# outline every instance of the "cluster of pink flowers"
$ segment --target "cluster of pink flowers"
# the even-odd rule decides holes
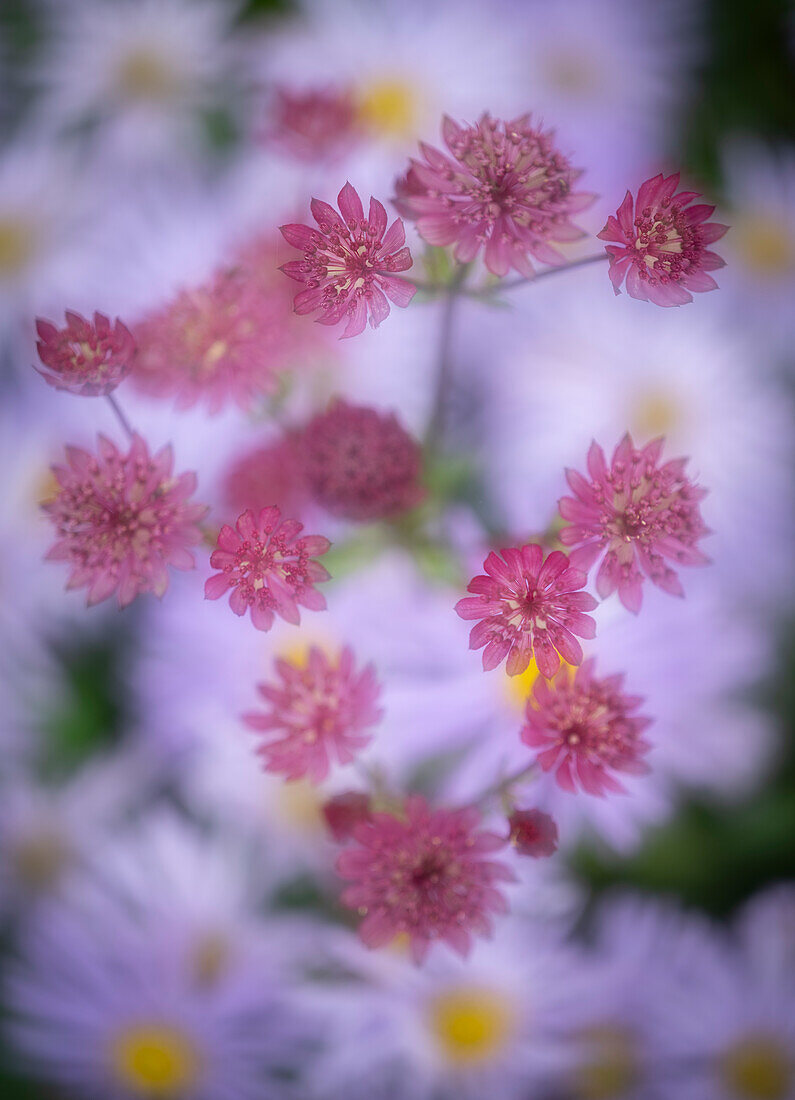
[[[173,451],[168,445],[152,457],[144,440],[136,434],[126,455],[108,439],[99,435],[97,455],[73,446],[66,447],[67,465],[52,467],[59,487],[54,499],[43,506],[56,530],[58,539],[46,556],[50,560],[66,561],[72,567],[67,589],[88,587],[88,604],[96,604],[116,592],[120,608],[129,604],[139,593],[152,592],[161,597],[168,587],[168,566],[179,569],[193,569],[196,560],[188,547],[198,544],[203,536],[198,524],[208,509],[189,500],[196,488],[196,475],[190,472],[173,476]]]
[[[367,730],[379,720],[381,712],[377,705],[380,689],[372,664],[357,672],[351,648],[345,647],[335,663],[320,648],[311,647],[306,664],[277,659],[274,667],[280,682],[258,684],[258,692],[269,706],[266,712],[250,712],[243,717],[251,730],[275,736],[262,742],[258,750],[266,770],[283,774],[287,781],[307,776],[311,782],[318,783],[327,777],[332,757],[342,764],[350,763],[372,738]]]
[[[482,663],[485,671],[495,668],[506,658],[508,675],[516,675],[524,671],[534,656],[542,675],[549,677],[558,669],[561,657],[569,664],[578,665],[583,659],[582,649],[574,634],[588,639],[595,636],[595,621],[585,613],[597,607],[597,600],[582,590],[587,574],[571,566],[564,552],[554,551],[545,557],[541,545],[532,544],[519,548],[508,548],[489,554],[484,562],[485,575],[475,576],[466,589],[475,595],[458,601],[455,608],[461,619],[479,620],[470,633],[470,649],[484,648]]]
[[[506,845],[506,838],[480,829],[480,812],[473,808],[431,810],[423,797],[410,796],[399,814],[375,812],[352,829],[355,846],[343,852],[336,863],[340,875],[353,883],[343,891],[342,903],[364,916],[359,935],[369,947],[382,947],[402,932],[408,936],[413,959],[421,963],[433,941],[442,941],[464,956],[470,951],[473,935],[488,936],[493,932],[490,914],[507,912],[507,903],[495,883],[513,881],[515,875],[505,863],[489,858]]]
[[[572,549],[571,562],[586,571],[604,554],[596,579],[596,590],[603,599],[617,589],[622,604],[637,613],[642,605],[642,585],[645,574],[654,584],[673,595],[684,595],[680,580],[668,561],[683,565],[704,565],[710,561],[696,544],[710,532],[703,522],[699,505],[708,492],[691,482],[685,473],[686,458],[659,463],[665,439],[660,438],[637,450],[628,433],[617,446],[608,466],[602,448],[594,442],[589,451],[587,464],[590,481],[575,471],[566,470],[567,481],[575,496],[560,499],[560,514],[568,524],[560,533],[561,542]]]
[[[135,341],[126,326],[117,318],[113,324],[107,316],[99,312],[94,313],[93,324],[76,312],[66,310],[65,315],[67,325],[61,329],[41,318],[36,319],[37,350],[44,369],[36,368],[45,380],[54,388],[86,396],[106,395],[112,392],[131,370],[136,350]]]
[[[319,535],[300,536],[304,526],[297,520],[282,519],[278,506],[262,508],[259,514],[247,509],[237,520],[234,528],[224,524],[218,536],[217,548],[211,554],[210,565],[219,571],[205,582],[206,599],[218,599],[231,589],[229,603],[235,614],[242,616],[249,610],[255,628],[266,631],[272,627],[276,614],[294,625],[300,622],[299,606],[314,610],[325,610],[325,598],[313,585],[329,579],[328,571],[315,559],[326,553],[330,546],[329,540]]]
[[[536,681],[526,708],[526,723],[521,734],[522,742],[540,750],[537,761],[546,772],[554,769],[557,782],[564,789],[573,793],[579,786],[592,795],[604,795],[606,791],[621,792],[625,789],[611,773],[644,774],[649,769],[642,757],[652,748],[641,736],[651,723],[651,719],[635,714],[643,701],[641,697],[627,694],[622,690],[623,675],[615,675],[599,678],[594,675],[595,661],[591,658],[572,674],[567,668],[561,669],[551,683],[541,678]]]

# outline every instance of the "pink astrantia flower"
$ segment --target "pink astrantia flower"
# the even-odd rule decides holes
[[[607,791],[623,792],[624,788],[611,773],[616,772],[638,775],[648,772],[648,766],[642,758],[652,746],[641,735],[651,723],[651,719],[634,714],[643,702],[642,697],[629,695],[622,690],[623,675],[613,675],[598,679],[594,674],[595,661],[591,658],[572,674],[567,668],[562,668],[551,683],[538,678],[526,706],[526,723],[521,733],[522,742],[540,750],[537,761],[545,771],[555,770],[556,780],[563,789],[575,793],[578,785],[589,794],[603,796]]]
[[[269,124],[263,138],[266,143],[273,142],[295,157],[307,161],[329,160],[349,148],[359,134],[355,101],[351,89],[329,87],[300,90],[278,87],[275,93]]]
[[[334,663],[318,647],[311,647],[307,663],[296,664],[280,658],[275,661],[275,669],[281,682],[276,684],[260,683],[258,692],[269,706],[266,713],[251,712],[243,716],[250,729],[272,735],[274,739],[265,740],[258,749],[266,770],[283,774],[288,781],[306,776],[315,784],[327,777],[332,757],[342,764],[350,763],[372,738],[366,731],[380,719],[382,712],[376,705],[380,690],[372,664],[356,672],[352,650],[346,647]]]
[[[116,592],[119,606],[126,607],[139,593],[152,592],[161,597],[168,587],[168,566],[183,570],[194,568],[195,560],[188,547],[202,541],[198,524],[208,509],[189,500],[196,487],[196,473],[173,474],[173,451],[168,445],[151,457],[144,439],[135,434],[126,456],[106,437],[99,435],[97,456],[73,446],[66,447],[68,465],[52,467],[59,487],[56,497],[43,507],[57,531],[58,539],[46,556],[48,560],[68,561],[72,569],[67,589],[88,587],[88,605],[96,604]]]
[[[724,261],[707,247],[727,233],[728,226],[707,222],[715,208],[706,204],[691,205],[700,194],[690,191],[676,192],[680,177],[678,172],[666,178],[659,174],[640,185],[636,203],[629,190],[615,216],[611,215],[598,237],[610,243],[605,247],[609,258],[609,275],[617,295],[625,279],[628,293],[636,299],[647,300],[661,306],[676,306],[692,301],[691,291],[701,292],[716,289],[717,285],[709,272],[724,267]]]
[[[493,932],[490,914],[507,912],[507,902],[494,883],[513,881],[515,876],[504,863],[487,858],[506,845],[506,838],[479,829],[480,813],[476,808],[431,810],[421,796],[408,797],[401,815],[378,813],[352,830],[356,846],[342,853],[336,862],[339,874],[353,883],[342,893],[343,904],[365,916],[359,930],[363,943],[372,948],[383,946],[401,932],[408,936],[413,959],[421,963],[433,941],[442,941],[464,956],[471,949],[472,935],[490,936]]]
[[[343,792],[328,799],[323,805],[322,810],[325,821],[334,839],[340,843],[351,839],[355,828],[370,819],[372,809],[370,796],[363,792],[350,790]]]
[[[710,559],[697,548],[698,541],[710,532],[703,522],[699,505],[708,492],[691,482],[685,473],[687,459],[681,458],[658,464],[665,440],[660,437],[638,450],[627,433],[616,448],[608,467],[602,448],[593,442],[589,450],[587,464],[590,482],[574,470],[566,470],[567,481],[575,496],[560,499],[560,514],[568,524],[559,534],[562,544],[574,548],[571,553],[572,565],[587,571],[606,549],[596,580],[596,590],[603,599],[617,589],[621,603],[636,614],[641,608],[644,573],[658,587],[675,596],[685,595],[676,572],[667,564],[667,559],[682,565],[707,565]]]
[[[394,274],[411,268],[413,260],[405,242],[403,223],[397,218],[387,230],[387,214],[383,205],[371,196],[368,218],[364,216],[361,199],[350,183],[346,183],[338,195],[339,213],[327,203],[313,198],[310,209],[319,229],[299,224],[290,224],[280,227],[286,242],[304,252],[303,259],[288,262],[281,268],[289,277],[306,285],[294,298],[295,312],[303,315],[320,309],[319,323],[329,326],[347,320],[343,337],[351,337],[362,333],[369,315],[370,326],[376,328],[390,313],[389,301],[404,308],[411,301],[416,289],[412,284]]]
[[[207,579],[205,586],[205,599],[218,599],[231,588],[230,607],[240,617],[250,610],[252,622],[256,628],[265,631],[270,629],[277,614],[287,621],[297,625],[300,621],[299,605],[312,610],[323,610],[326,606],[325,597],[315,589],[314,584],[330,579],[327,570],[314,559],[326,553],[331,544],[327,538],[318,535],[300,536],[304,524],[292,519],[282,520],[279,507],[271,506],[262,509],[257,516],[250,508],[238,518],[234,528],[225,524],[219,533],[217,547],[210,559],[211,566],[221,571]]]
[[[549,814],[537,809],[529,810],[515,810],[509,815],[510,841],[519,854],[537,858],[550,857],[558,848],[558,829],[554,820]]]
[[[249,448],[234,458],[225,471],[222,482],[223,497],[231,512],[238,514],[250,508],[255,512],[270,504],[275,504],[284,512],[291,515],[301,515],[309,499],[309,492],[304,471],[300,433],[290,431],[268,443]]]
[[[521,548],[509,548],[490,553],[484,562],[485,575],[475,576],[466,589],[475,595],[458,601],[455,611],[465,620],[480,619],[470,633],[470,649],[483,648],[483,668],[487,671],[497,667],[506,656],[508,675],[517,675],[525,670],[534,655],[542,676],[551,677],[559,667],[559,654],[567,663],[577,665],[582,661],[582,649],[574,635],[589,639],[595,637],[595,621],[585,613],[597,607],[597,600],[582,590],[587,578],[584,572],[571,566],[566,555],[559,551],[551,552],[545,559],[541,546],[532,543]]]
[[[88,396],[106,395],[113,391],[131,370],[136,349],[135,341],[126,326],[117,318],[113,324],[108,317],[95,311],[93,323],[73,311],[65,311],[66,326],[62,329],[39,317],[36,321],[38,355],[45,369],[35,368],[50,385],[57,389]]]
[[[565,260],[550,242],[570,242],[585,236],[570,218],[590,206],[595,196],[572,189],[580,174],[554,146],[554,133],[533,125],[528,113],[510,121],[495,120],[486,112],[476,126],[462,126],[445,116],[441,132],[452,157],[427,144],[420,145],[424,160],[413,160],[405,178],[397,183],[398,208],[405,216],[416,219],[419,233],[431,246],[455,245],[455,258],[463,263],[472,261],[485,245],[485,265],[494,275],[505,276],[511,267],[528,278],[535,272],[529,257],[553,266]]]
[[[304,467],[309,488],[316,501],[332,514],[355,520],[374,520],[393,516],[417,505],[425,493],[419,483],[422,461],[420,445],[403,429],[394,414],[384,415],[372,408],[352,405],[338,399],[333,402],[327,411],[314,417],[305,428],[302,435]]]

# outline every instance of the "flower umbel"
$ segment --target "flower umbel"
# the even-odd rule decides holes
[[[466,589],[475,595],[459,600],[455,609],[462,619],[480,619],[470,632],[470,649],[483,648],[483,669],[488,671],[496,667],[507,657],[507,673],[513,676],[525,671],[533,655],[543,676],[550,677],[558,670],[561,656],[568,664],[578,665],[582,660],[582,649],[574,634],[588,639],[595,637],[595,621],[585,613],[597,607],[597,600],[581,590],[587,580],[585,572],[571,566],[566,555],[560,551],[553,551],[545,558],[541,547],[535,543],[519,548],[508,548],[490,553],[484,562],[485,575],[475,576]]]
[[[421,963],[433,941],[442,941],[464,956],[471,949],[472,935],[491,936],[492,928],[490,914],[507,912],[507,902],[494,883],[514,880],[513,872],[504,863],[487,858],[506,844],[505,838],[479,829],[480,815],[475,808],[431,810],[421,796],[409,796],[401,816],[378,812],[352,830],[356,846],[342,853],[336,863],[340,875],[353,883],[342,893],[342,902],[364,916],[359,935],[368,947],[384,946],[401,932],[408,934],[412,958]]]
[[[135,342],[127,327],[117,318],[113,324],[107,316],[99,312],[94,313],[93,323],[73,311],[65,311],[66,325],[62,330],[44,319],[36,318],[36,328],[38,335],[37,350],[44,369],[35,368],[50,385],[57,389],[88,396],[106,395],[112,392],[131,370],[136,349]]]
[[[495,120],[486,112],[475,126],[462,126],[445,116],[441,131],[452,158],[432,146],[421,144],[424,161],[412,160],[407,176],[397,184],[399,212],[416,220],[419,233],[429,244],[439,246],[455,245],[455,258],[463,263],[471,262],[485,246],[485,265],[494,275],[503,276],[512,268],[529,278],[535,273],[530,257],[547,264],[559,265],[565,258],[550,244],[578,240],[585,235],[570,219],[592,204],[594,195],[571,190],[581,174],[554,146],[554,133],[532,124],[529,113],[509,121]]]
[[[258,751],[267,771],[282,773],[288,781],[306,776],[316,784],[326,778],[333,757],[341,764],[349,764],[371,739],[367,730],[379,720],[382,712],[376,705],[380,690],[372,664],[357,672],[352,651],[346,647],[334,663],[320,648],[311,647],[307,662],[298,664],[282,659],[276,659],[275,668],[280,684],[258,684],[259,693],[269,706],[267,713],[253,712],[244,715],[244,722],[253,730],[273,735],[273,739],[263,741]]]
[[[196,474],[191,472],[173,476],[173,451],[168,445],[151,457],[145,441],[136,434],[126,456],[106,437],[99,435],[97,456],[73,446],[66,447],[68,465],[52,467],[59,487],[54,499],[43,506],[59,536],[47,555],[47,559],[69,561],[72,571],[66,588],[88,587],[88,605],[96,604],[116,592],[120,608],[129,604],[139,593],[152,592],[161,597],[168,587],[167,566],[188,571],[196,562],[188,547],[201,541],[200,521],[208,509],[189,500],[196,487]]]
[[[594,442],[589,449],[587,464],[590,482],[574,470],[566,470],[567,481],[575,496],[560,499],[560,514],[567,523],[558,536],[563,544],[572,548],[571,561],[577,567],[587,571],[606,549],[596,580],[596,590],[603,599],[617,589],[622,604],[633,613],[641,609],[644,574],[656,585],[672,595],[685,595],[676,572],[667,564],[667,559],[682,565],[708,565],[709,559],[696,545],[709,531],[703,521],[699,506],[708,491],[691,482],[685,473],[686,457],[658,464],[665,440],[660,437],[638,450],[627,433],[615,449],[609,467],[602,448]]]
[[[389,300],[399,306],[407,306],[414,295],[416,287],[394,274],[411,268],[413,260],[405,242],[403,223],[397,218],[387,230],[387,212],[377,199],[370,197],[369,216],[365,218],[361,199],[350,183],[346,183],[338,195],[339,213],[329,204],[317,199],[311,201],[311,211],[319,229],[299,224],[290,224],[280,227],[286,242],[304,252],[303,259],[287,262],[281,269],[289,277],[306,285],[294,298],[295,313],[304,314],[319,310],[318,322],[329,326],[347,320],[343,337],[351,337],[362,333],[369,316],[370,326],[375,328],[390,314]]]
[[[541,750],[536,760],[545,771],[555,770],[556,780],[563,789],[575,793],[578,785],[589,794],[603,796],[607,791],[623,792],[624,788],[610,772],[644,775],[649,769],[642,758],[652,747],[641,736],[651,723],[651,719],[635,714],[643,701],[642,697],[626,694],[622,689],[623,675],[614,675],[598,678],[594,675],[595,661],[589,658],[572,676],[568,669],[562,668],[552,682],[538,679],[526,708],[526,724],[521,733],[523,743]]]
[[[554,820],[549,814],[537,809],[529,810],[515,810],[509,815],[510,841],[519,854],[535,858],[550,857],[558,848],[558,829]],[[562,674],[567,674],[565,668]]]
[[[231,587],[230,606],[239,617],[249,611],[255,628],[265,631],[270,629],[277,614],[287,621],[297,625],[300,621],[299,605],[312,610],[323,610],[326,606],[325,597],[315,589],[314,584],[330,579],[327,570],[314,559],[326,553],[330,546],[329,540],[319,535],[300,536],[304,524],[292,519],[283,520],[278,506],[262,508],[258,515],[249,509],[238,518],[234,528],[225,524],[219,533],[217,548],[211,556],[210,566],[221,571],[206,580],[205,599],[218,599]]]
[[[607,242],[606,251],[609,257],[609,273],[616,295],[625,279],[628,293],[636,299],[647,300],[661,306],[676,306],[692,301],[691,291],[701,292],[716,289],[717,285],[709,272],[724,267],[724,261],[707,247],[727,233],[728,226],[716,223],[707,223],[715,208],[706,204],[691,205],[700,196],[697,192],[683,191],[676,193],[680,177],[678,172],[666,178],[661,174],[642,183],[635,202],[629,190],[615,216],[611,215],[598,237]]]

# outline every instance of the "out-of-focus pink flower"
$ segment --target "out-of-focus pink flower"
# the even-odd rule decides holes
[[[43,506],[56,530],[59,538],[46,556],[50,560],[68,561],[72,569],[67,589],[88,587],[88,605],[93,605],[116,593],[120,608],[126,606],[140,593],[152,592],[161,597],[168,587],[167,566],[188,571],[196,565],[194,557],[187,547],[200,543],[202,535],[198,524],[208,509],[189,500],[197,485],[194,472],[173,476],[173,453],[169,444],[151,457],[144,439],[135,434],[128,453],[123,455],[111,441],[100,434],[96,456],[72,445],[66,448],[68,465],[52,467],[59,489],[53,500]]]
[[[348,149],[361,134],[355,100],[351,89],[331,87],[296,90],[281,86],[275,90],[270,120],[262,139],[267,143],[274,143],[296,158],[307,161],[318,161],[332,159]]]
[[[442,941],[464,956],[471,949],[472,935],[491,936],[492,930],[491,914],[507,912],[507,902],[494,883],[515,880],[512,871],[502,862],[487,858],[506,845],[506,838],[479,829],[480,813],[475,808],[431,810],[421,796],[410,796],[401,814],[375,813],[352,831],[356,846],[342,853],[336,864],[342,878],[353,881],[342,893],[342,903],[365,916],[359,931],[363,942],[370,947],[382,947],[400,933],[407,934],[413,959],[421,963],[433,941]]]
[[[591,481],[569,468],[565,475],[575,497],[564,497],[559,501],[560,514],[568,524],[559,534],[562,544],[573,548],[570,557],[574,566],[588,571],[606,549],[596,580],[597,593],[604,599],[617,589],[621,603],[636,614],[641,608],[644,574],[656,585],[672,595],[684,596],[680,580],[666,559],[682,565],[704,565],[710,560],[696,545],[709,532],[703,521],[699,506],[708,491],[691,482],[685,473],[686,457],[658,464],[665,440],[660,438],[637,450],[628,432],[616,448],[608,467],[602,448],[593,441],[586,462]]]
[[[352,790],[333,796],[323,804],[322,810],[325,821],[334,839],[341,843],[351,838],[354,830],[357,826],[369,820],[371,813],[371,800],[369,794]]]
[[[575,793],[578,785],[589,794],[602,796],[608,791],[623,792],[624,788],[610,772],[618,772],[637,775],[648,773],[648,766],[642,758],[652,747],[641,736],[651,723],[651,719],[634,714],[643,702],[642,697],[627,694],[622,690],[623,674],[597,678],[594,674],[595,661],[590,659],[572,674],[567,668],[562,668],[552,682],[537,680],[526,707],[526,723],[521,733],[522,742],[540,750],[537,761],[545,771],[555,770],[556,780],[563,789]]]
[[[371,197],[368,217],[365,218],[361,199],[350,183],[346,183],[338,195],[339,213],[329,204],[317,199],[311,201],[311,211],[319,229],[300,224],[290,224],[280,227],[286,242],[304,252],[303,259],[288,262],[281,267],[285,274],[306,286],[294,299],[295,313],[304,314],[319,310],[318,322],[329,326],[347,320],[343,337],[352,337],[362,332],[369,317],[371,327],[376,328],[390,313],[389,301],[404,307],[411,301],[416,289],[412,284],[394,274],[411,268],[413,260],[405,242],[403,223],[397,218],[387,230],[387,214],[383,204]]]
[[[558,828],[552,816],[537,809],[515,810],[509,815],[510,840],[518,853],[535,858],[550,857],[558,848]]]
[[[636,299],[647,300],[661,306],[676,306],[692,301],[691,291],[701,292],[716,289],[717,285],[709,272],[724,267],[724,261],[707,247],[727,233],[728,225],[707,222],[715,208],[706,204],[691,205],[701,195],[691,191],[676,192],[680,177],[678,172],[666,178],[660,174],[642,183],[635,202],[629,190],[615,216],[611,215],[598,237],[607,242],[606,251],[609,257],[609,275],[617,295],[625,279],[628,293]]]
[[[455,258],[463,263],[471,262],[485,246],[485,264],[494,275],[503,276],[512,268],[529,278],[535,273],[530,257],[547,264],[559,265],[565,259],[550,242],[563,243],[579,239],[585,235],[570,219],[593,203],[594,195],[571,190],[581,174],[554,146],[554,132],[532,125],[529,113],[509,121],[496,120],[486,112],[475,126],[462,126],[445,116],[441,131],[452,158],[424,142],[420,147],[425,160],[412,160],[407,176],[397,183],[398,209],[405,216],[416,220],[419,233],[429,244],[439,246],[455,245]]]
[[[394,414],[384,415],[372,408],[352,405],[337,398],[326,411],[314,417],[303,431],[301,451],[309,489],[317,502],[332,514],[355,520],[373,520],[394,516],[418,504],[425,493],[419,483],[422,461],[420,445],[401,426]]]
[[[523,672],[534,655],[542,676],[552,677],[560,665],[559,654],[568,664],[579,665],[583,656],[581,647],[574,635],[589,639],[595,637],[595,621],[585,613],[597,607],[597,600],[582,590],[587,578],[585,572],[571,566],[565,553],[553,550],[545,559],[541,545],[532,544],[519,548],[504,548],[497,553],[492,551],[484,561],[485,575],[475,576],[466,589],[475,595],[459,600],[455,609],[463,620],[479,619],[470,634],[470,649],[483,648],[483,669],[488,671],[496,667],[507,657],[507,673],[513,676]]]
[[[135,341],[126,326],[117,318],[113,324],[105,314],[95,311],[93,323],[73,311],[65,311],[66,326],[62,329],[39,317],[36,321],[38,355],[45,369],[35,368],[50,385],[57,389],[88,396],[105,395],[113,391],[131,370],[136,349]]]
[[[313,586],[330,578],[328,572],[315,558],[325,554],[331,545],[327,538],[318,535],[300,536],[304,524],[292,519],[283,520],[278,506],[268,506],[257,515],[249,508],[237,520],[234,528],[225,524],[219,533],[217,548],[211,556],[210,566],[221,571],[206,580],[205,599],[218,599],[231,588],[230,607],[239,617],[249,611],[255,628],[265,631],[270,629],[277,614],[287,621],[297,625],[300,621],[299,605],[312,610],[323,610],[326,606],[325,597]]]
[[[366,731],[380,719],[382,712],[376,705],[380,690],[373,665],[356,672],[352,650],[346,647],[335,664],[321,649],[312,646],[306,663],[295,664],[281,658],[274,661],[280,684],[261,683],[257,685],[259,693],[269,706],[267,713],[253,712],[244,715],[244,721],[253,730],[274,735],[275,739],[264,741],[257,750],[266,770],[283,774],[288,781],[306,776],[315,784],[327,777],[332,757],[342,764],[350,763],[372,738]]]
[[[302,443],[300,433],[288,432],[271,442],[249,448],[232,461],[224,474],[222,488],[224,500],[234,514],[239,514],[249,508],[255,512],[272,503],[288,515],[301,515],[309,498],[309,494],[301,451]]]

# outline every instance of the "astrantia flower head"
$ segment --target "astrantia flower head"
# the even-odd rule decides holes
[[[521,733],[522,742],[540,750],[537,761],[546,772],[554,769],[558,785],[573,793],[580,786],[589,793],[601,796],[607,791],[622,792],[624,788],[611,773],[645,774],[649,769],[642,758],[652,746],[641,736],[652,720],[635,714],[643,701],[641,697],[626,694],[622,689],[623,675],[613,675],[598,679],[594,674],[595,661],[591,658],[572,674],[569,669],[562,668],[551,683],[541,679],[537,681],[526,707],[526,724]]]
[[[352,651],[346,647],[336,661],[330,660],[321,649],[312,646],[306,662],[295,663],[282,659],[275,660],[275,667],[280,683],[260,683],[257,690],[268,705],[266,713],[250,712],[243,719],[251,729],[272,735],[257,749],[266,770],[283,774],[288,781],[306,776],[316,784],[327,777],[332,759],[342,764],[350,763],[371,739],[368,729],[378,721],[382,713],[376,704],[380,691],[372,664],[356,671]]]
[[[66,325],[62,330],[44,319],[36,318],[36,328],[38,335],[37,350],[44,369],[36,368],[45,380],[55,388],[86,396],[105,395],[113,391],[130,371],[136,350],[135,341],[126,326],[117,318],[113,324],[105,314],[95,311],[93,323],[73,311],[65,311]]]
[[[535,543],[519,548],[509,548],[490,553],[484,562],[485,575],[475,576],[466,589],[475,595],[458,601],[455,611],[465,620],[479,619],[470,634],[470,649],[483,648],[483,668],[487,671],[496,667],[507,657],[507,672],[512,676],[524,672],[533,656],[543,676],[550,677],[558,670],[561,656],[568,664],[577,665],[582,661],[582,649],[574,634],[588,639],[595,637],[595,621],[585,613],[597,607],[597,600],[582,590],[587,578],[584,572],[571,566],[566,554],[555,550],[545,557],[542,548]]]
[[[276,88],[272,111],[272,116],[264,139],[279,145],[294,157],[309,161],[325,160],[336,156],[350,146],[360,131],[355,100],[351,90],[347,88],[324,87],[298,91],[284,87]]]
[[[628,433],[615,449],[609,467],[602,448],[594,442],[589,450],[587,464],[590,482],[574,470],[566,470],[566,479],[576,497],[563,497],[559,504],[561,517],[569,524],[560,531],[561,543],[572,548],[571,561],[577,567],[587,571],[606,549],[596,580],[597,593],[604,599],[617,589],[622,604],[633,613],[641,610],[643,575],[671,595],[685,595],[676,572],[667,564],[667,560],[683,565],[709,564],[709,559],[696,545],[709,531],[703,521],[699,506],[708,491],[691,482],[685,473],[686,457],[659,464],[664,442],[662,437],[637,450]]]
[[[472,935],[491,936],[492,928],[490,914],[507,912],[506,900],[494,884],[515,879],[511,870],[502,862],[487,858],[506,844],[505,838],[478,828],[481,816],[475,808],[431,810],[421,796],[408,797],[402,814],[374,813],[370,820],[355,827],[353,835],[357,845],[341,854],[336,865],[341,876],[353,883],[342,893],[343,904],[365,916],[360,928],[361,939],[369,947],[383,946],[401,932],[408,936],[413,959],[421,963],[433,941],[441,940],[464,956],[471,948]]]
[[[383,204],[371,197],[368,217],[365,218],[361,199],[350,183],[346,183],[338,195],[339,213],[327,203],[317,199],[311,201],[311,211],[319,229],[299,224],[290,224],[280,227],[286,242],[304,252],[303,259],[288,262],[281,267],[285,274],[306,286],[294,299],[294,310],[301,315],[320,310],[318,322],[327,326],[347,321],[343,337],[352,337],[362,332],[369,317],[371,327],[376,328],[390,313],[389,300],[399,306],[407,306],[415,293],[415,286],[394,274],[411,268],[413,260],[405,242],[403,223],[397,218],[387,230],[387,214]]]
[[[549,242],[563,243],[579,239],[585,234],[571,222],[571,217],[590,206],[595,196],[571,190],[581,174],[554,146],[554,133],[532,124],[528,113],[510,121],[495,120],[486,112],[476,126],[462,126],[445,116],[441,132],[452,157],[427,144],[421,144],[424,161],[412,160],[408,175],[397,184],[399,212],[416,220],[419,233],[431,246],[455,245],[455,258],[463,263],[471,262],[485,246],[485,265],[495,275],[504,276],[512,267],[529,278],[534,272],[530,257],[547,264],[561,264],[565,258]]]
[[[301,452],[302,443],[299,433],[288,432],[271,442],[247,449],[233,460],[225,472],[222,485],[224,500],[235,515],[249,508],[255,511],[274,503],[287,514],[301,514],[309,498]]]
[[[240,617],[250,610],[253,625],[264,632],[270,629],[277,614],[287,621],[297,625],[300,621],[299,605],[312,610],[323,610],[326,606],[325,598],[313,585],[330,578],[328,572],[315,558],[324,554],[330,547],[329,540],[319,535],[300,536],[304,524],[292,519],[283,520],[278,506],[262,508],[258,515],[249,509],[238,518],[234,528],[224,524],[219,534],[217,547],[209,561],[213,568],[221,570],[205,582],[205,599],[218,599],[231,588],[230,607]]]
[[[360,791],[349,790],[333,796],[322,805],[323,816],[330,832],[336,841],[342,842],[351,838],[356,827],[370,818],[371,812],[371,799],[369,795]]]
[[[515,810],[509,815],[510,841],[518,853],[536,858],[551,856],[558,848],[558,829],[554,820],[549,814],[537,809],[529,810]]]
[[[423,491],[419,483],[422,459],[419,445],[404,429],[393,414],[384,415],[371,408],[351,405],[342,400],[335,400],[327,411],[314,417],[305,428],[302,436],[304,467],[309,488],[316,501],[333,514],[350,519],[371,520],[393,516],[414,506],[422,499]]]
[[[717,285],[709,272],[724,267],[724,261],[707,247],[727,233],[728,225],[707,222],[715,208],[706,204],[691,205],[700,195],[689,190],[676,193],[680,177],[678,173],[667,177],[660,174],[642,183],[635,202],[629,190],[615,216],[611,215],[598,237],[610,243],[605,247],[609,257],[609,275],[617,294],[625,279],[628,293],[635,298],[649,301],[661,306],[676,306],[692,301],[691,291],[701,292],[716,289]]]
[[[120,608],[129,604],[139,593],[152,592],[161,597],[168,587],[167,566],[185,570],[193,568],[196,562],[188,547],[202,541],[198,524],[208,509],[189,500],[196,487],[196,474],[191,472],[173,476],[173,451],[168,445],[151,457],[144,439],[135,434],[129,452],[123,455],[111,441],[100,434],[96,456],[76,447],[66,447],[68,465],[52,467],[59,487],[54,499],[43,506],[59,536],[46,558],[67,561],[73,568],[66,588],[88,587],[88,605],[96,604],[116,592]]]

